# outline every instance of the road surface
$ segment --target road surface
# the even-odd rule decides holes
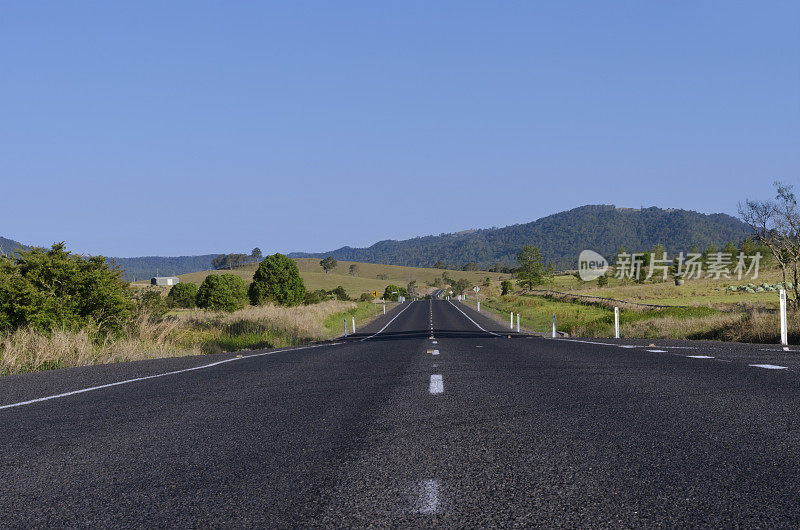
[[[149,361],[11,376],[0,379],[0,470],[0,519],[4,527],[80,527],[505,526],[798,526],[800,520],[800,364],[795,353],[775,347],[693,343],[554,339],[517,335],[461,304],[438,300],[405,303],[349,339],[308,348]]]

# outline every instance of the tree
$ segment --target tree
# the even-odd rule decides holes
[[[260,264],[253,277],[253,281],[250,286],[248,292],[252,305],[260,305],[270,301],[279,305],[292,306],[303,303],[305,298],[306,290],[296,262],[282,254],[278,253],[265,258]]]
[[[231,312],[244,307],[247,299],[247,288],[243,279],[235,274],[228,273],[226,274],[209,274],[204,280],[198,290],[196,298],[196,303],[198,307],[215,311],[224,311]]]
[[[383,295],[383,299],[386,300],[397,301],[400,294],[400,287],[393,284],[391,284],[386,287]]]
[[[338,264],[337,260],[332,257],[333,256],[329,256],[320,261],[320,265],[324,270],[326,274],[331,270],[333,270]]]
[[[196,303],[196,297],[198,289],[196,285],[191,283],[178,283],[171,288],[167,297],[167,301],[171,307],[189,308],[194,307]]]
[[[473,262],[467,262],[462,268],[463,271],[478,271],[479,267],[477,263]]]
[[[501,282],[501,295],[507,295],[512,293],[513,291],[513,284],[514,283],[509,280],[505,280]]]
[[[545,274],[546,270],[543,258],[537,247],[532,245],[525,245],[522,250],[518,253],[517,258],[519,266],[516,272],[519,286],[527,286],[530,291],[534,286],[543,284],[545,280]]]
[[[49,249],[40,248],[18,249],[13,255],[0,257],[0,330],[8,330],[28,326],[44,332],[57,328],[72,330],[81,329],[92,323],[97,325],[102,333],[109,334],[120,332],[125,324],[129,322],[135,309],[128,284],[121,279],[121,271],[102,256],[85,257],[69,253],[63,242],[55,244]]]
[[[357,264],[351,264],[349,267],[349,273],[351,276],[355,276],[357,277],[359,273],[359,268]]]
[[[603,287],[607,285],[608,283],[608,276],[604,274],[597,278],[597,283],[598,287]]]
[[[251,258],[254,258],[255,260],[259,260],[263,257],[261,249],[259,247],[255,247],[251,252]]]
[[[739,203],[739,214],[743,221],[751,227],[758,242],[766,247],[781,269],[784,284],[787,284],[787,276],[791,275],[791,291],[794,297],[789,300],[790,304],[796,308],[800,305],[800,295],[798,261],[800,261],[800,213],[793,187],[779,182],[775,182],[776,196],[774,200],[759,201],[747,199],[744,204]]]
[[[433,268],[440,269],[447,269],[447,265],[441,260],[438,260],[433,266]]]
[[[410,280],[406,288],[408,293],[412,293],[416,292],[417,282],[417,280]]]

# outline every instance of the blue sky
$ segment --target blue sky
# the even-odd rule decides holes
[[[0,172],[4,197],[0,211],[0,235],[36,245],[65,240],[72,250],[116,256],[177,255],[240,251],[323,251],[346,245],[363,246],[381,240],[527,222],[552,213],[589,203],[671,207],[735,214],[737,201],[750,197],[768,198],[772,180],[800,181],[800,2],[617,1],[551,2],[7,2],[0,13]]]

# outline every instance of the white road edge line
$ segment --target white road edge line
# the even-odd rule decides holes
[[[429,392],[432,394],[438,394],[443,393],[443,379],[441,374],[435,374],[430,376]]]
[[[364,338],[359,341],[363,342],[376,336],[381,333],[396,319],[404,312],[413,305],[414,302],[410,302],[407,306],[394,317],[382,328],[374,334]]]
[[[778,370],[783,370],[788,369],[788,367],[769,364],[751,364],[748,366],[761,368],[765,369]]]
[[[227,363],[257,357],[280,353],[328,346],[339,345],[344,343],[334,343],[332,344],[324,344],[287,349],[240,356],[194,367],[167,372],[100,385],[76,390],[63,393],[0,406],[0,410],[22,406],[31,404],[70,396],[140,381],[164,377],[208,368]]]
[[[451,301],[448,300],[449,303],[460,312],[469,320],[481,330],[485,332],[499,337],[503,335],[501,335],[487,330],[482,327],[473,320],[465,313],[459,308]]]

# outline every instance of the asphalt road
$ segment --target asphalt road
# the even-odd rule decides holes
[[[152,361],[38,373],[0,378],[0,523],[4,527],[102,527],[491,526],[798,526],[800,519],[800,367],[796,354],[776,347],[687,343],[553,339],[517,335],[463,305],[437,299],[404,304],[345,341],[308,348]]]

